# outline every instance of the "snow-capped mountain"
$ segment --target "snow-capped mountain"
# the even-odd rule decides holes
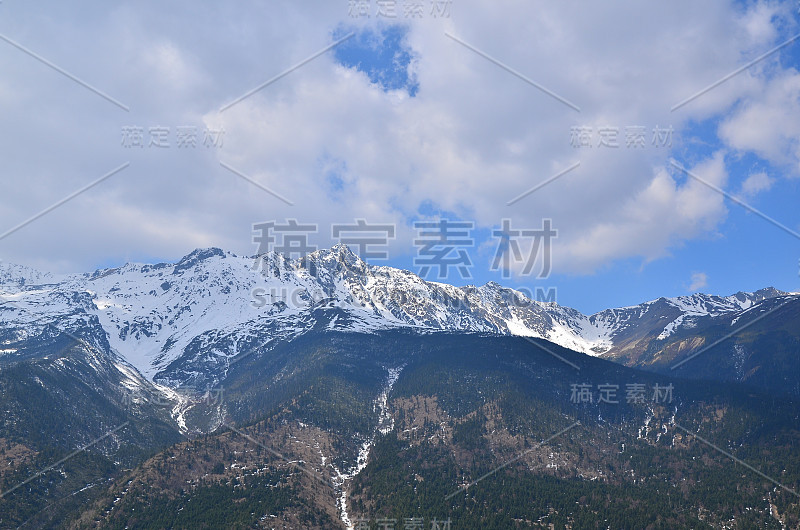
[[[644,340],[666,340],[676,329],[694,327],[699,319],[742,311],[765,299],[786,294],[773,289],[722,297],[700,294],[670,299],[663,298],[631,307],[611,309],[589,316],[570,308],[531,300],[519,292],[491,282],[485,285],[460,287],[425,281],[409,271],[367,264],[342,244],[295,261],[273,252],[254,257],[242,257],[214,248],[196,250],[176,263],[134,264],[82,274],[59,277],[16,266],[0,263],[0,323],[2,327],[0,356],[32,355],[16,347],[27,338],[68,332],[99,348],[107,349],[139,370],[147,379],[170,386],[211,385],[222,379],[234,357],[270,350],[277,343],[323,327],[328,329],[365,332],[389,328],[410,328],[423,332],[458,330],[543,338],[567,348],[593,355],[611,356]]]
[[[698,293],[693,295],[670,298],[660,298],[634,306],[605,310],[589,317],[589,321],[602,336],[608,339],[611,346],[602,353],[614,354],[613,350],[619,350],[644,338],[653,338],[659,341],[667,340],[679,329],[689,329],[696,328],[699,322],[705,319],[743,311],[764,300],[783,296],[788,294],[773,288],[766,288],[752,293],[741,292],[728,296],[718,296]]]

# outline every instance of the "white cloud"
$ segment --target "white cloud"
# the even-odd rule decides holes
[[[721,124],[719,130],[720,137],[730,146],[741,151],[752,151],[772,163],[789,166],[795,176],[800,175],[800,103],[800,73],[793,69],[788,69],[765,83],[764,91],[757,96],[746,98],[733,114],[726,118]]]
[[[773,185],[775,180],[767,175],[765,172],[758,172],[752,174],[743,182],[740,193],[746,197],[752,197],[760,192],[769,190]]]
[[[775,40],[778,36],[778,29],[775,25],[788,16],[791,9],[789,3],[785,2],[781,3],[777,2],[762,2],[760,3],[751,4],[741,17],[741,23],[751,44],[756,46],[767,45]]]
[[[696,180],[679,175],[675,175],[684,181],[682,185],[665,169],[661,168],[655,171],[647,187],[620,205],[618,212],[591,227],[586,234],[567,245],[565,259],[590,270],[621,256],[639,256],[648,261],[667,255],[669,248],[682,241],[696,237],[713,229],[726,213],[722,196]],[[723,152],[718,152],[708,159],[689,169],[693,174],[716,186],[723,186],[727,179]]]
[[[690,283],[687,288],[687,291],[694,292],[707,286],[707,274],[702,272],[696,272],[692,274]]]
[[[132,107],[129,114],[10,47],[0,53],[0,111],[12,126],[0,131],[0,148],[6,172],[1,224],[9,227],[129,159],[130,168],[2,243],[6,259],[30,262],[54,257],[76,270],[132,251],[137,255],[177,257],[199,244],[215,244],[243,254],[254,252],[249,226],[254,222],[291,217],[321,225],[320,244],[329,244],[328,225],[359,217],[402,224],[394,251],[410,252],[413,235],[406,223],[428,202],[489,228],[509,216],[517,226],[536,227],[548,216],[559,231],[553,258],[557,272],[585,273],[624,258],[658,259],[680,244],[715,230],[726,215],[722,197],[695,181],[666,170],[670,150],[649,144],[652,127],[673,125],[677,150],[687,122],[718,115],[745,98],[719,129],[727,148],[753,151],[772,160],[791,161],[798,137],[797,74],[788,70],[765,82],[765,70],[757,68],[735,77],[672,114],[671,106],[725,75],[778,39],[775,22],[786,14],[771,2],[743,11],[732,3],[675,2],[646,5],[626,2],[579,5],[561,2],[538,4],[513,0],[499,3],[452,5],[453,18],[410,21],[408,39],[416,55],[417,98],[382,90],[361,73],[336,64],[328,52],[220,114],[218,108],[330,44],[332,32],[343,24],[374,24],[348,18],[346,2],[217,5],[140,3],[135,7],[96,7],[88,14],[56,6],[52,16],[19,3],[8,3],[5,32]],[[126,150],[119,145],[121,126],[224,126],[223,149]],[[569,142],[572,125],[619,126],[622,146],[616,149],[574,149]],[[448,31],[581,107],[580,114],[443,35]],[[729,181],[723,151],[698,155],[690,168],[721,187]],[[290,207],[219,166],[222,160],[296,203]],[[581,166],[509,208],[508,201],[577,161]],[[624,126],[645,125],[648,136],[645,149],[625,148]],[[335,167],[343,188],[333,194],[326,174]],[[753,179],[748,189],[767,189]]]

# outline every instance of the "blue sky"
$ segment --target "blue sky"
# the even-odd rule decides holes
[[[441,280],[460,285],[493,281],[520,288],[557,289],[557,302],[588,312],[698,291],[725,294],[769,286],[799,291],[799,239],[705,186],[705,181],[799,233],[797,202],[800,177],[800,41],[781,46],[800,32],[797,3],[766,1],[644,4],[622,0],[584,6],[567,2],[540,4],[504,0],[486,5],[452,2],[446,15],[425,10],[417,16],[379,16],[374,1],[368,17],[351,12],[348,2],[244,2],[235,6],[174,2],[109,3],[86,10],[46,2],[46,10],[18,2],[0,3],[0,69],[0,109],[8,126],[0,131],[0,155],[5,162],[0,223],[10,229],[55,204],[60,205],[0,240],[0,259],[58,272],[81,271],[133,261],[173,261],[199,247],[217,246],[244,256],[254,254],[253,224],[291,219],[320,226],[311,243],[321,248],[331,246],[330,225],[360,220],[397,225],[386,263],[416,271],[414,221],[458,220],[474,222],[471,279],[454,273]],[[509,279],[489,270],[496,243],[491,233],[507,217],[515,228],[535,229],[548,218],[559,233],[552,246],[552,274],[543,279],[522,275],[522,263],[513,263]],[[626,147],[625,132],[638,125],[646,130],[646,146]],[[654,128],[673,127],[671,145],[655,145],[650,137]],[[575,127],[591,127],[591,147],[573,145]],[[619,148],[599,146],[600,131],[616,131]],[[195,145],[179,145],[179,130],[196,129]],[[508,206],[514,198],[570,168],[564,175]],[[144,145],[131,145],[130,128],[140,128]],[[225,131],[217,144],[204,141],[208,131]],[[167,146],[152,145],[158,130],[166,130]],[[695,179],[674,168],[671,160],[690,171]]]

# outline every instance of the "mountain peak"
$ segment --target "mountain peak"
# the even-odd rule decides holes
[[[342,243],[338,243],[327,249],[320,249],[309,254],[303,259],[313,261],[324,262],[332,260],[347,266],[365,264],[361,257],[352,251],[348,245]]]
[[[224,257],[226,252],[217,247],[208,247],[206,248],[197,248],[180,260],[183,261],[189,259],[197,259],[202,260],[207,259],[214,256],[219,256]]]
[[[744,292],[740,291],[730,296],[744,302],[748,301],[755,303],[767,299],[789,294],[770,286],[751,292]]]
[[[354,254],[347,244],[341,243],[341,242],[333,245],[330,249],[332,251],[345,251],[351,254]]]
[[[788,294],[771,286],[756,290],[752,294],[756,296],[763,296],[764,298],[775,297],[780,296]]]
[[[338,243],[334,245],[329,249],[330,253],[335,255],[341,259],[345,259],[349,261],[354,260],[361,260],[360,256],[359,256],[347,245],[343,243]]]
[[[215,256],[225,257],[225,253],[222,249],[215,247],[210,247],[208,248],[198,248],[194,250],[189,254],[185,256],[176,264],[173,270],[173,275],[182,271],[193,267],[199,263]]]

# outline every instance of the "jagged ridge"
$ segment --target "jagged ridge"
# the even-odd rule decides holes
[[[343,244],[294,260],[273,252],[253,257],[241,257],[217,248],[197,249],[174,264],[131,264],[91,273],[59,277],[8,264],[0,265],[4,303],[0,317],[6,330],[6,339],[44,332],[53,327],[80,334],[89,329],[106,331],[108,346],[148,378],[173,386],[192,384],[211,384],[222,379],[232,358],[254,349],[268,350],[272,344],[324,326],[335,330],[365,332],[403,326],[425,332],[453,330],[538,337],[586,354],[612,356],[617,349],[644,339],[667,339],[677,328],[694,326],[697,319],[745,310],[762,300],[786,294],[771,288],[724,297],[700,294],[669,299],[662,298],[631,307],[610,309],[588,316],[570,308],[528,299],[523,293],[491,282],[481,286],[456,287],[424,280],[409,271],[367,264]],[[95,342],[103,342],[106,337],[95,337]]]

